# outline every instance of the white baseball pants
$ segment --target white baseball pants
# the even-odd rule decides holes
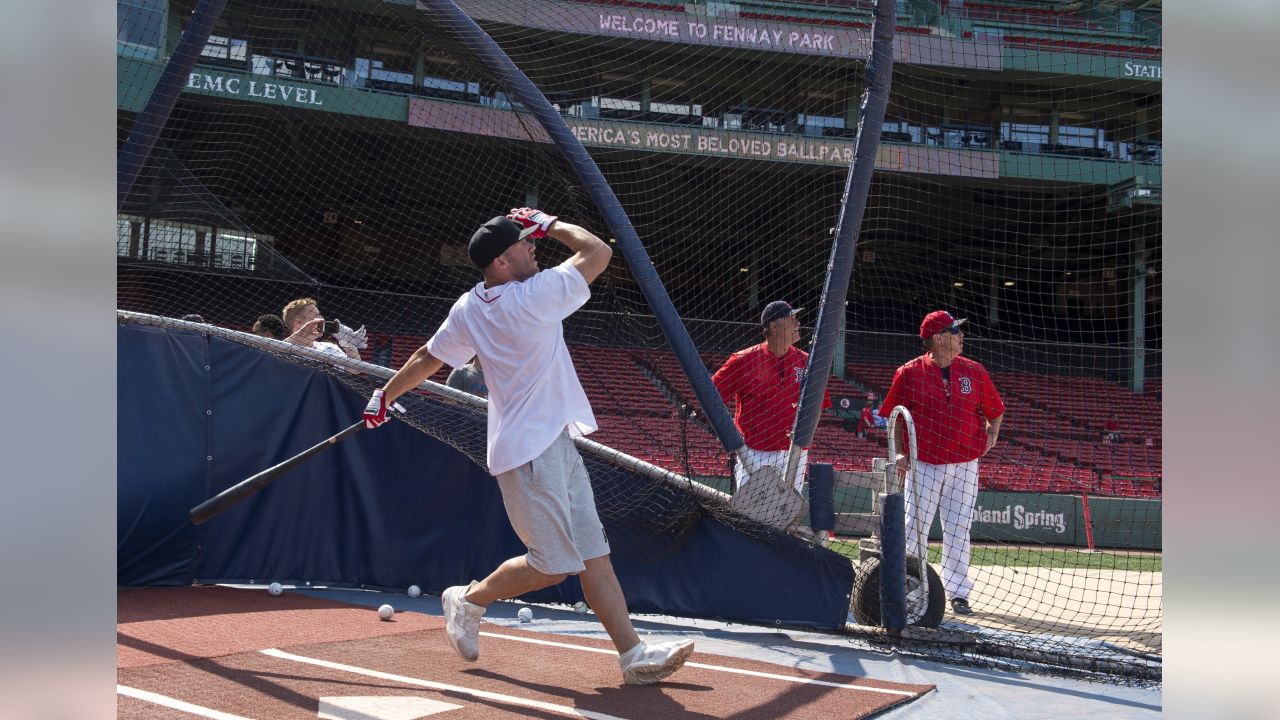
[[[968,576],[971,556],[970,532],[978,490],[978,461],[937,465],[917,461],[915,478],[909,478],[905,494],[907,553],[922,558],[927,558],[928,534],[940,505],[943,534],[942,563],[942,578],[947,595],[952,598],[968,598],[973,585]]]
[[[758,466],[771,465],[775,467],[780,475],[785,475],[789,450],[768,451],[758,450],[747,447],[745,451],[751,461]],[[799,466],[794,483],[796,490],[801,492],[804,481],[807,477],[808,463],[808,449],[800,451]],[[736,462],[734,469],[736,487],[740,490],[751,477],[743,462]]]

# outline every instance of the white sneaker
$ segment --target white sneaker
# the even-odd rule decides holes
[[[644,685],[656,683],[667,677],[682,667],[694,650],[694,641],[677,641],[664,643],[650,644],[642,642],[619,657],[619,663],[623,673],[625,684]]]
[[[479,625],[481,617],[487,609],[466,601],[465,594],[476,582],[472,581],[468,586],[455,586],[447,588],[442,594],[442,605],[446,623],[446,635],[449,643],[462,658],[469,661],[476,661],[479,656]]]

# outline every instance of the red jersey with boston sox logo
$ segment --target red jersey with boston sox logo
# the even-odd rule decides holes
[[[992,420],[1004,414],[1004,405],[985,368],[980,363],[957,356],[948,367],[948,379],[929,354],[925,354],[901,366],[895,373],[890,390],[883,401],[879,414],[887,419],[895,406],[903,405],[911,412],[916,429],[918,461],[934,464],[966,463],[981,456],[986,446],[985,420]]]
[[[769,350],[767,343],[761,343],[733,354],[715,374],[712,379],[723,400],[736,403],[735,422],[749,448],[764,451],[787,450],[790,446],[790,435],[793,428],[808,354],[798,348],[790,347],[785,355],[779,356]],[[830,396],[824,393],[823,409],[831,407]]]

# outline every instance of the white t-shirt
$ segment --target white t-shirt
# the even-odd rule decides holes
[[[333,343],[321,341],[313,341],[311,345],[312,349],[325,353],[341,357],[348,357],[339,345]]]
[[[489,391],[487,461],[490,473],[495,476],[531,461],[547,449],[566,426],[573,435],[586,435],[598,426],[574,368],[563,335],[562,321],[590,299],[589,286],[577,268],[563,265],[541,271],[525,281],[516,281],[485,289],[483,281],[459,299],[426,347],[429,353],[452,367],[461,367],[478,354]]]

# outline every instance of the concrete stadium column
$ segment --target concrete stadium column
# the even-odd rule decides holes
[[[1130,330],[1131,346],[1131,389],[1138,393],[1143,392],[1145,381],[1145,338],[1147,265],[1144,239],[1138,236],[1133,243],[1132,262],[1130,274],[1131,326]]]
[[[525,188],[525,196],[524,207],[539,208],[539,189],[544,178],[544,171],[538,163],[523,163],[520,172],[521,176],[520,182]],[[547,212],[558,215],[563,209],[558,210],[547,208]]]
[[[201,258],[206,257],[205,253],[206,249],[206,232],[202,230],[197,230],[196,233],[194,250],[196,257]],[[213,254],[211,251],[208,256],[210,259],[207,264],[212,265],[212,260]],[[212,234],[216,238],[216,231]]]
[[[142,236],[142,223],[132,219],[129,224],[128,257],[132,259],[140,259]]]
[[[166,50],[166,55],[171,55],[176,49],[181,37],[183,30],[183,22],[184,18],[181,13],[175,12],[168,12],[168,25],[165,38]]]
[[[990,279],[991,284],[990,286],[988,312],[987,319],[988,327],[997,327],[999,322],[999,295],[1002,279],[993,275]]]
[[[861,97],[861,93],[851,89],[846,98],[844,116],[845,128],[856,131],[860,117]]]

